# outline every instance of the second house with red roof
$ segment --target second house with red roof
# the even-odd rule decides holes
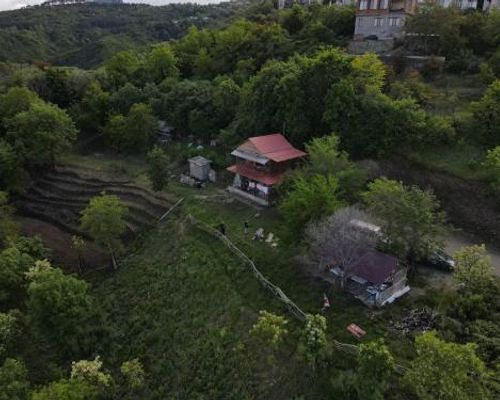
[[[262,136],[252,137],[248,139],[234,150],[231,154],[235,157],[235,164],[226,169],[234,175],[233,184],[227,189],[231,192],[239,195],[255,202],[261,205],[268,206],[273,202],[275,191],[275,187],[281,182],[286,171],[294,167],[296,161],[306,156],[306,153],[295,148],[290,144],[282,134],[278,133]]]

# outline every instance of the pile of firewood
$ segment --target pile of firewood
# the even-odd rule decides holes
[[[409,312],[402,320],[393,322],[392,321],[391,328],[397,332],[402,335],[406,335],[425,332],[430,330],[434,328],[437,322],[439,315],[440,314],[428,307],[425,307],[421,309],[414,309]]]

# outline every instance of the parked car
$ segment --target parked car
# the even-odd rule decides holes
[[[451,256],[441,250],[435,250],[429,257],[422,262],[426,265],[432,267],[448,272],[453,272],[455,265],[455,263]]]

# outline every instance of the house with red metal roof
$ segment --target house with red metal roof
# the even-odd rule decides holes
[[[235,163],[226,169],[234,175],[233,184],[227,189],[231,192],[237,194],[262,205],[267,206],[272,203],[275,187],[281,182],[286,171],[292,168],[298,160],[306,156],[306,153],[295,148],[289,143],[283,135],[279,133],[254,137],[248,139],[234,150],[231,155],[235,157]]]

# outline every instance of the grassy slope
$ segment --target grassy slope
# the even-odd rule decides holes
[[[486,173],[481,166],[485,156],[485,151],[477,146],[469,145],[447,145],[445,146],[434,146],[410,155],[410,159],[432,170],[443,171],[464,179],[479,180],[485,179]]]
[[[460,143],[437,146],[429,146],[410,155],[410,159],[432,170],[443,171],[464,179],[481,180],[485,178],[485,174],[480,165],[485,155],[485,150],[473,144],[465,144]],[[434,114],[455,119],[463,118],[467,113],[470,102],[479,100],[486,88],[477,75],[464,76],[444,75],[429,83],[429,88],[432,94],[428,107],[428,111]]]
[[[116,368],[125,360],[137,357],[143,361],[148,372],[150,393],[144,398],[174,399],[221,398],[258,398],[289,399],[299,395],[309,399],[331,398],[329,382],[338,369],[350,369],[355,364],[351,355],[335,353],[328,368],[320,370],[313,376],[310,368],[296,358],[296,345],[301,325],[291,319],[290,336],[282,353],[278,354],[276,366],[271,367],[266,362],[267,353],[248,333],[262,309],[285,315],[282,305],[263,289],[240,261],[219,241],[187,223],[183,218],[189,213],[213,226],[221,222],[226,224],[228,237],[256,262],[259,269],[307,313],[320,312],[323,291],[329,294],[333,308],[327,315],[329,336],[348,343],[358,342],[346,330],[347,325],[354,322],[368,331],[365,341],[384,337],[402,364],[412,355],[413,347],[410,341],[393,335],[388,328],[390,320],[399,319],[406,309],[432,301],[432,297],[405,297],[393,305],[374,312],[339,290],[306,276],[295,257],[301,250],[281,245],[275,250],[264,243],[252,241],[243,231],[243,221],[249,220],[251,231],[261,227],[280,236],[282,222],[275,209],[258,210],[239,202],[225,204],[209,199],[220,194],[221,187],[210,185],[207,189],[197,190],[172,182],[167,191],[184,200],[183,207],[157,228],[144,234],[129,251],[119,272],[107,277],[97,274],[92,279],[98,300],[108,315],[104,325],[109,333],[98,351],[108,365]],[[71,156],[71,163],[115,173],[120,159]],[[143,182],[144,164],[137,160],[121,163],[136,180]],[[391,398],[399,398],[396,390]]]

